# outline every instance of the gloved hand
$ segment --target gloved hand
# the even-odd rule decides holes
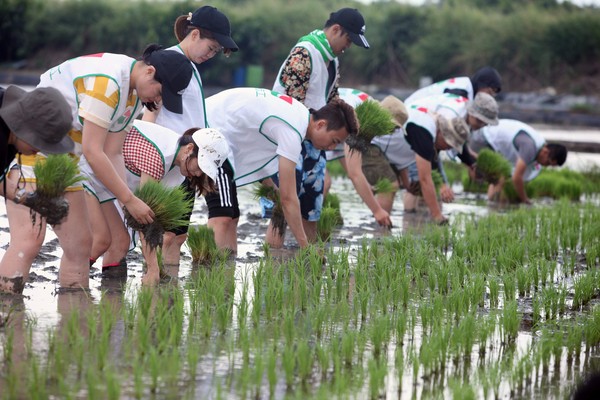
[[[36,192],[30,192],[25,194],[23,204],[39,214],[43,217],[45,217],[48,224],[53,225],[58,225],[67,217],[69,210],[69,203],[64,197],[48,198],[42,197]]]

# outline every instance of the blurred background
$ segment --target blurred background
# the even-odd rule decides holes
[[[562,112],[567,111],[588,116],[599,114],[600,104],[596,96],[600,89],[600,1],[512,0],[409,0],[403,1],[275,0],[216,0],[208,2],[165,0],[0,0],[0,84],[36,85],[38,76],[45,70],[69,58],[97,52],[123,53],[137,58],[148,43],[159,43],[166,46],[174,44],[173,24],[176,17],[207,4],[217,7],[230,18],[233,35],[241,50],[228,58],[221,55],[201,65],[202,78],[209,94],[227,87],[242,86],[271,87],[280,64],[299,37],[323,25],[331,12],[343,7],[357,7],[366,19],[366,35],[371,45],[368,51],[352,46],[341,58],[341,86],[360,88],[375,96],[391,93],[403,98],[419,86],[455,76],[470,76],[481,66],[492,65],[502,74],[504,85],[500,101]]]

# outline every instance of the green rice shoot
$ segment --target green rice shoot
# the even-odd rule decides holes
[[[343,226],[343,218],[341,213],[340,204],[340,199],[338,195],[332,192],[328,192],[324,199],[323,204],[323,208],[331,208],[336,210],[337,219],[336,220],[336,225]]]
[[[380,178],[377,182],[373,187],[374,192],[377,194],[386,194],[393,193],[397,190],[396,189],[391,181],[387,178]]]
[[[374,137],[386,135],[392,133],[395,128],[395,124],[391,120],[392,116],[390,112],[382,107],[376,100],[366,100],[357,106],[355,109],[360,125],[358,135],[369,141]]]
[[[201,225],[192,227],[188,231],[187,243],[192,257],[192,261],[194,265],[203,264],[210,264],[219,256],[219,250],[215,241],[213,229],[205,225]]]
[[[135,190],[134,194],[148,205],[154,211],[154,223],[158,224],[166,231],[177,227],[189,225],[189,220],[183,217],[192,211],[194,199],[186,199],[186,194],[179,186],[174,188],[167,188],[159,182],[153,180],[149,180]]]
[[[485,180],[491,183],[496,183],[502,178],[509,178],[511,175],[512,167],[509,161],[505,159],[502,155],[488,148],[481,150],[477,158],[477,170],[484,175]]]
[[[317,223],[317,232],[320,240],[324,242],[329,241],[332,232],[335,227],[338,223],[338,214],[339,210],[337,210],[331,207],[323,207],[321,211],[320,217]]]
[[[82,176],[78,175],[79,171],[76,160],[67,154],[61,154],[59,155],[50,155],[44,159],[38,159],[34,166],[34,171],[36,178],[36,191],[45,197],[50,198],[54,198],[61,197],[64,193],[67,187],[71,186],[86,179]]]

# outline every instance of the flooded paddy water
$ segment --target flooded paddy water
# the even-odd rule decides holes
[[[380,229],[346,178],[335,178],[331,190],[340,196],[344,225],[336,229],[325,251],[326,264],[319,252],[297,253],[289,231],[285,249],[265,251],[262,242],[266,226],[250,187],[240,189],[239,257],[209,268],[192,266],[189,251],[185,248],[180,267],[166,271],[177,278],[162,283],[157,289],[145,290],[140,285],[143,260],[137,249],[128,256],[129,275],[125,283],[101,279],[99,269],[92,269],[89,292],[57,290],[57,274],[61,251],[51,229],[22,296],[0,296],[0,398],[387,398],[391,399],[464,398],[566,398],[587,373],[600,370],[600,309],[596,308],[600,291],[600,213],[596,196],[576,204],[543,199],[530,208],[499,208],[488,204],[482,195],[463,193],[460,185],[454,187],[458,201],[443,206],[451,222],[449,228],[428,225],[426,211],[404,215],[400,200],[392,214],[394,227],[389,234]],[[569,154],[568,166],[575,169],[600,163],[596,154]],[[5,206],[0,203],[0,256],[9,240]],[[192,224],[206,223],[205,202],[198,200],[192,218]]]

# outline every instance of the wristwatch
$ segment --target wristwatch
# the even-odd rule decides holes
[[[15,193],[13,200],[16,204],[22,204],[25,196],[27,192],[26,191],[24,188],[19,188]]]

